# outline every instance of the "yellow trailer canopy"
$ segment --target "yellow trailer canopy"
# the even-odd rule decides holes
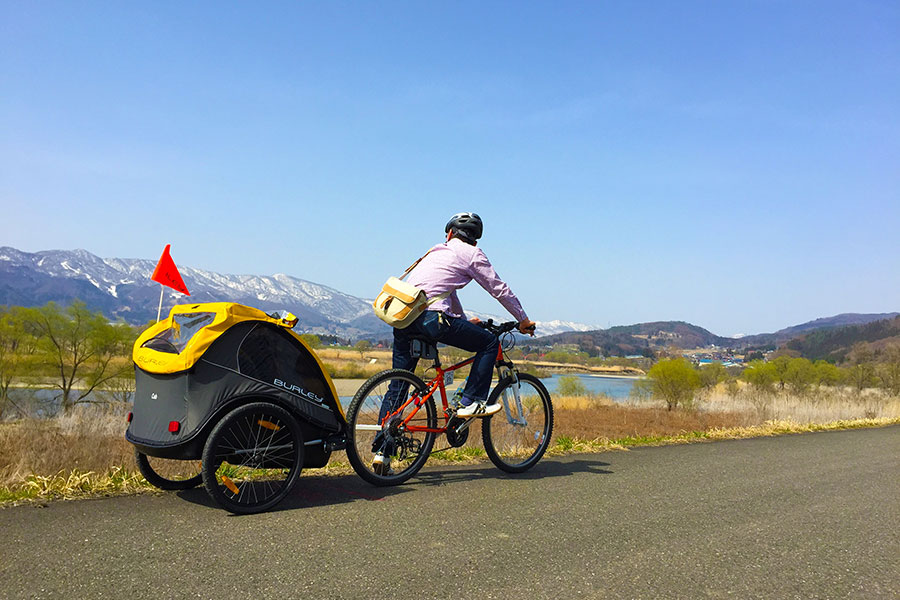
[[[332,380],[319,358],[291,328],[298,320],[292,315],[282,318],[239,304],[222,302],[176,305],[167,318],[144,331],[134,344],[133,356],[136,367],[136,387],[133,417],[126,437],[147,455],[171,458],[195,459],[202,454],[203,433],[224,412],[247,402],[275,402],[291,411],[299,419],[305,440],[321,440],[341,432],[344,425],[343,411]],[[323,449],[317,456],[328,458]]]
[[[276,324],[284,328],[306,346],[305,342],[289,329],[296,323],[296,319],[285,319],[273,317],[258,309],[235,303],[220,302],[180,305],[173,306],[168,317],[147,329],[137,339],[133,348],[133,361],[143,370],[159,374],[172,374],[190,369],[219,336],[235,324],[245,321],[261,321]],[[318,362],[318,357],[311,352]]]

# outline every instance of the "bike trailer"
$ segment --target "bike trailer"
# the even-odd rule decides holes
[[[291,328],[295,322],[269,315],[260,310],[234,303],[202,303],[175,306],[167,318],[146,330],[135,342],[133,356],[136,369],[136,387],[133,411],[125,437],[139,452],[154,457],[187,460],[200,460],[205,442],[216,423],[229,411],[250,402],[268,402],[287,410],[300,424],[304,448],[303,467],[320,467],[326,464],[332,450],[343,448],[345,437],[345,417],[333,383],[318,357]]]

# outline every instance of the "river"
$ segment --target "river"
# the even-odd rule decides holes
[[[550,377],[541,380],[551,394],[555,394],[558,386],[558,382],[561,377],[575,377],[579,380],[589,393],[596,394],[604,394],[617,401],[625,401],[629,396],[634,384],[639,379],[633,378],[613,377],[584,374],[555,374]]]
[[[606,395],[616,401],[623,401],[628,398],[635,382],[635,378],[612,377],[586,374],[571,374],[567,375],[555,374],[541,380],[552,395],[556,394],[559,379],[564,376],[576,377],[589,393]],[[58,401],[54,399],[60,393],[56,390],[38,389],[40,390],[13,390],[11,395],[22,405],[27,406],[35,416],[52,416],[58,412]],[[352,395],[346,395],[351,389],[355,392],[364,380],[346,380],[347,382],[339,391],[341,403],[345,410],[349,405]],[[449,389],[454,389],[456,385],[449,385]]]

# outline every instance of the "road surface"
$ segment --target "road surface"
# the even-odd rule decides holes
[[[524,476],[505,475],[488,464],[427,468],[406,486],[373,488],[354,476],[301,478],[293,494],[272,513],[234,517],[213,506],[202,489],[186,492],[54,503],[0,510],[0,598],[349,598],[353,599],[490,598],[898,598],[900,593],[900,426],[654,448],[546,459]]]

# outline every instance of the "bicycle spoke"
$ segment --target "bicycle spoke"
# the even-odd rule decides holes
[[[227,415],[213,430],[204,453],[210,457],[210,468],[216,468],[206,489],[227,508],[235,512],[254,512],[264,510],[282,497],[293,483],[302,465],[302,445],[297,422],[282,409],[273,405],[258,403],[236,409]]]
[[[537,379],[527,375],[521,375],[517,384],[507,382],[506,387],[494,392],[505,408],[488,420],[483,429],[483,441],[489,457],[499,468],[513,472],[518,472],[528,469],[538,461],[546,449],[552,429],[552,407],[549,396],[542,384]],[[519,389],[509,389],[516,385]]]
[[[411,400],[415,394],[423,394],[425,385],[413,374],[400,370],[393,370],[376,375],[364,384],[354,398],[348,411],[348,422],[351,428],[351,442],[348,446],[348,457],[359,474],[370,482],[378,484],[398,483],[411,476],[421,467],[427,457],[423,451],[431,448],[435,434],[419,431],[409,431],[408,425],[436,428],[436,413],[432,399],[420,400]],[[378,452],[383,454],[392,472],[386,475],[376,474],[373,460]]]

